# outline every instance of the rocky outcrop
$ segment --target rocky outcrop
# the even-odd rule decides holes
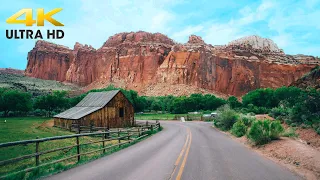
[[[178,44],[163,34],[156,33],[139,32],[120,33],[110,37],[100,49],[95,49],[90,46],[76,43],[73,49],[42,41],[38,41],[33,49],[28,53],[28,65],[25,71],[26,75],[38,78],[69,82],[84,86],[88,89],[104,87],[111,83],[117,86],[136,90],[142,94],[161,95],[168,95],[167,89],[174,94],[182,95],[177,90],[189,94],[195,92],[209,92],[219,94],[227,94],[239,96],[253,89],[264,87],[278,87],[290,84],[319,64],[319,60],[311,56],[292,56],[286,55],[270,40],[255,36],[243,38],[232,42],[225,46],[214,46],[206,44],[201,37],[191,35],[187,44]],[[179,85],[191,90],[179,90]]]
[[[231,46],[233,45],[238,46],[236,45],[246,47],[257,50],[261,50],[267,52],[267,51],[271,52],[275,52],[280,53],[278,52],[283,52],[283,50],[278,48],[278,46],[270,39],[264,38],[257,36],[247,36],[230,42],[228,45]]]
[[[310,72],[304,75],[296,81],[291,84],[291,86],[294,86],[305,89],[310,87],[315,88],[315,89],[320,90],[320,66],[319,66],[315,68]]]

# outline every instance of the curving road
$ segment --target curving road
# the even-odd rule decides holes
[[[293,180],[301,178],[284,168],[250,150],[243,145],[231,139],[231,138],[211,127],[211,123],[199,122],[190,122],[162,121],[161,124],[164,128],[164,130],[143,141],[113,154],[49,177],[46,179],[59,180],[69,179],[72,180],[86,180],[91,179],[98,180],[102,179],[119,180],[166,180],[170,179],[183,180],[230,180],[234,179],[241,180]]]

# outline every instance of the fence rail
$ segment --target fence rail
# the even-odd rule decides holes
[[[105,131],[86,133],[82,133],[71,135],[58,136],[45,138],[40,138],[29,140],[10,142],[0,144],[0,149],[3,148],[31,144],[35,144],[35,153],[30,154],[17,157],[1,161],[0,162],[0,168],[4,168],[4,166],[13,164],[23,160],[35,158],[35,166],[19,171],[11,173],[10,175],[25,172],[31,171],[40,167],[54,164],[60,162],[68,160],[72,158],[77,158],[78,163],[81,159],[81,156],[90,154],[95,153],[101,151],[103,154],[108,149],[130,143],[134,141],[142,138],[149,135],[148,132],[151,132],[160,128],[160,124],[158,121],[155,123],[149,123],[148,121],[144,123],[138,122],[136,127],[125,129],[119,129],[109,130],[100,127],[96,128],[89,127],[92,129],[97,129]],[[68,149],[75,148],[77,148],[76,154],[54,161],[47,163],[40,164],[40,159],[41,155],[47,154]],[[41,143],[56,140],[61,140],[69,139],[74,138],[76,143],[75,145],[61,147],[44,151],[39,151],[40,142]],[[81,147],[86,145],[95,144],[97,143],[102,143],[102,148],[99,148],[92,151],[85,152],[81,152]],[[101,140],[99,140],[83,143],[78,142],[80,137],[93,137],[91,136],[97,137],[101,136]],[[116,140],[118,143],[107,146],[106,147],[105,142]],[[4,178],[9,175],[1,176],[0,179]],[[87,128],[86,126],[81,128]]]

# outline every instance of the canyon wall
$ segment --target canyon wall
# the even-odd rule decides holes
[[[304,74],[308,72],[320,62],[318,58],[303,55],[295,56],[287,55],[270,40],[255,36],[245,37],[231,42],[225,46],[214,46],[206,44],[200,37],[192,35],[186,44],[178,44],[166,36],[158,33],[141,32],[120,33],[110,37],[100,49],[95,49],[90,46],[76,43],[73,49],[38,40],[35,47],[28,53],[28,63],[25,74],[32,77],[68,82],[84,86],[86,90],[105,87],[110,84],[121,87],[135,90],[144,95],[187,95],[191,93],[212,93],[224,95],[233,95],[240,96],[251,90],[258,88],[287,86],[298,79]]]

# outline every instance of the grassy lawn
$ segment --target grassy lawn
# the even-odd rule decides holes
[[[59,128],[56,128],[50,127],[50,121],[49,123],[50,118],[34,117],[15,117],[13,118],[0,118],[0,143],[23,140],[32,139],[36,139],[37,135],[40,138],[55,136],[72,134],[71,132],[63,130]],[[4,123],[5,119],[8,122]]]
[[[23,140],[41,138],[55,136],[74,134],[74,133],[58,128],[52,127],[53,123],[50,118],[28,117],[22,117],[20,118],[0,118],[0,143]],[[56,164],[46,166],[37,171],[37,170],[26,173],[23,172],[12,176],[6,179],[35,179],[42,176],[67,169],[79,164],[92,160],[129,146],[129,144],[117,147],[111,149],[104,154],[100,151],[92,154],[81,156],[81,160],[78,164],[76,157]],[[27,145],[13,146],[12,147],[0,148],[0,161],[35,153],[35,142]],[[35,166],[35,158],[25,159],[16,163],[0,167],[0,177],[18,171]],[[76,147],[65,150],[46,154],[40,156],[40,165],[46,163],[61,159],[76,154]],[[62,147],[76,145],[76,141],[74,137],[69,139],[57,140],[39,143],[39,151],[44,151]],[[94,143],[96,144],[83,145],[80,149],[81,152],[87,152],[101,148],[102,148],[102,143]],[[94,141],[101,140],[101,137],[79,137],[80,144]],[[113,141],[107,141],[106,145],[116,144],[119,141],[115,140]],[[4,123],[5,119],[7,123]],[[120,141],[124,142],[125,140]]]
[[[184,117],[187,118],[187,117],[193,120],[200,120],[202,115],[203,114],[168,114],[170,113],[163,114],[149,113],[145,113],[143,114],[135,114],[135,119],[138,120],[180,120],[180,117]]]

